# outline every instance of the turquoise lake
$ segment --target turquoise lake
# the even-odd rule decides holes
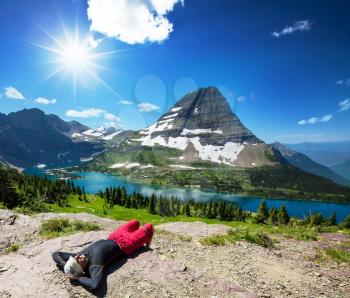
[[[183,200],[187,200],[193,198],[198,201],[219,200],[223,200],[233,202],[239,205],[243,210],[256,211],[261,200],[259,197],[245,196],[241,196],[233,194],[221,193],[202,191],[198,189],[176,188],[172,188],[136,183],[126,179],[126,178],[103,173],[93,172],[78,172],[73,174],[83,177],[78,179],[72,179],[75,184],[85,188],[86,193],[96,193],[100,190],[103,190],[107,187],[112,186],[125,187],[129,193],[135,191],[148,196],[152,194],[161,195],[168,197],[175,196]],[[346,216],[350,214],[350,203],[335,203],[304,200],[280,199],[267,199],[266,201],[269,207],[273,207],[277,208],[284,204],[286,205],[288,212],[291,216],[302,218],[310,212],[318,212],[327,217],[331,215],[332,212],[336,212],[338,222],[343,220]],[[44,169],[30,168],[24,172],[34,175],[43,176],[45,175]]]

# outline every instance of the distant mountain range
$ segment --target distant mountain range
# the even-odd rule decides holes
[[[326,166],[331,167],[337,164],[350,160],[350,141],[341,141],[339,142],[309,142],[294,144],[284,144],[289,148],[298,152],[306,155],[316,162]]]
[[[79,161],[105,149],[108,142],[122,132],[111,128],[107,130],[102,128],[94,130],[75,121],[66,122],[55,115],[47,115],[42,111],[38,109],[25,109],[8,115],[0,113],[0,162],[20,167],[30,167],[39,164],[59,164]]]
[[[324,177],[333,181],[341,185],[350,186],[350,180],[346,180],[343,175],[339,175],[331,169],[314,161],[307,156],[301,153],[297,152],[278,142],[272,143],[272,147],[279,151],[282,155],[290,164],[303,170],[310,173]]]
[[[331,167],[332,170],[338,174],[349,180],[350,180],[350,160],[347,160],[347,161],[337,164]]]

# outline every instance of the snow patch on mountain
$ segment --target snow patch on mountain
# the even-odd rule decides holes
[[[181,110],[182,107],[175,107],[171,109],[171,112],[179,112],[177,111]]]
[[[102,125],[101,127],[94,129],[89,129],[82,132],[76,132],[71,135],[72,138],[77,140],[92,141],[98,139],[106,141],[112,140],[113,138],[114,137],[122,132],[122,130],[117,131],[113,128],[104,128]]]
[[[190,134],[194,135],[203,134],[212,133],[223,134],[223,131],[221,130],[202,129],[190,129],[184,128],[180,134],[181,135],[186,135]]]
[[[183,169],[195,170],[199,168],[197,168],[193,167],[184,165],[170,165],[170,167],[178,168]]]
[[[124,168],[129,169],[134,167],[138,167],[141,165],[138,163],[132,163],[128,161],[127,161],[123,163],[118,163],[114,164],[108,168],[114,169],[119,168]]]
[[[112,137],[114,137],[122,132],[121,130],[118,131],[103,137],[102,139],[105,140],[110,140],[114,138]]]
[[[202,145],[198,136],[189,138],[184,136],[174,137],[163,137],[159,135],[154,138],[153,139],[151,133],[137,139],[132,140],[140,142],[142,146],[148,146],[152,147],[158,145],[171,148],[178,149],[183,151],[187,148],[189,144],[193,144],[194,147],[197,152],[197,157],[203,160],[206,160],[218,163],[223,163],[229,165],[234,165],[234,163],[237,159],[239,154],[244,148],[244,144],[240,143],[228,142],[223,146],[207,145]],[[154,129],[151,131],[155,131]]]

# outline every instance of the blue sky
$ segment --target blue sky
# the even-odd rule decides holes
[[[139,129],[151,124],[185,93],[199,87],[218,86],[227,98],[233,110],[247,127],[259,137],[268,142],[274,141],[289,142],[350,140],[350,1],[313,1],[179,0],[109,0],[100,5],[98,0],[83,1],[39,0],[29,1],[11,0],[0,3],[0,111],[4,113],[35,107],[57,115],[66,120],[77,120],[92,127],[103,125],[117,125],[124,129]],[[79,32],[76,45],[74,34],[76,27]],[[64,28],[70,38],[70,43],[65,37]],[[74,72],[78,73],[74,87]],[[87,49],[83,57],[78,54]]]

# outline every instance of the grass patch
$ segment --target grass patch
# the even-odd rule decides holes
[[[96,231],[100,229],[100,226],[96,224],[77,220],[71,220],[64,218],[56,218],[47,220],[42,223],[40,233],[43,237],[48,238],[53,238],[65,235],[68,235],[83,231],[84,232],[92,231]]]
[[[192,241],[192,237],[187,235],[178,235],[178,236],[180,239],[181,240],[185,242],[191,242]]]
[[[16,243],[11,244],[9,247],[8,246],[5,250],[5,253],[8,254],[8,253],[17,252],[19,250],[20,246],[20,244]]]
[[[181,241],[188,242],[192,241],[192,237],[190,236],[185,235],[181,235],[165,230],[160,229],[156,229],[156,234],[161,235],[167,237],[171,239],[173,239],[173,237],[176,237],[180,239]]]
[[[341,249],[339,248],[328,248],[324,249],[318,249],[317,252],[316,260],[321,261],[334,261],[338,263],[345,263],[350,264],[350,251]]]
[[[272,239],[265,233],[261,232],[253,232],[247,229],[231,229],[227,234],[223,235],[214,235],[203,239],[199,242],[204,245],[224,245],[227,243],[234,243],[238,241],[244,240],[250,243],[258,245],[263,247],[270,248],[274,248],[274,243]]]
[[[193,217],[187,217],[182,215],[170,217],[149,214],[147,210],[141,209],[126,208],[121,206],[116,205],[107,209],[105,214],[103,207],[105,201],[101,198],[91,194],[87,194],[88,202],[79,201],[77,195],[71,195],[68,200],[70,206],[66,207],[61,207],[56,204],[47,204],[48,208],[53,212],[61,212],[76,213],[85,212],[93,214],[97,216],[109,218],[115,220],[121,220],[128,221],[134,219],[139,220],[142,224],[147,223],[158,224],[170,222],[191,222],[200,221],[209,224],[223,224],[234,229],[247,229],[252,232],[258,233],[259,232],[271,235],[281,235],[289,239],[292,239],[306,241],[317,241],[319,238],[319,234],[323,232],[329,232],[350,234],[350,229],[346,230],[339,227],[326,227],[314,228],[295,224],[287,226],[282,226],[258,224],[249,221],[245,222],[235,221],[221,221],[217,219],[209,219],[192,216]]]

